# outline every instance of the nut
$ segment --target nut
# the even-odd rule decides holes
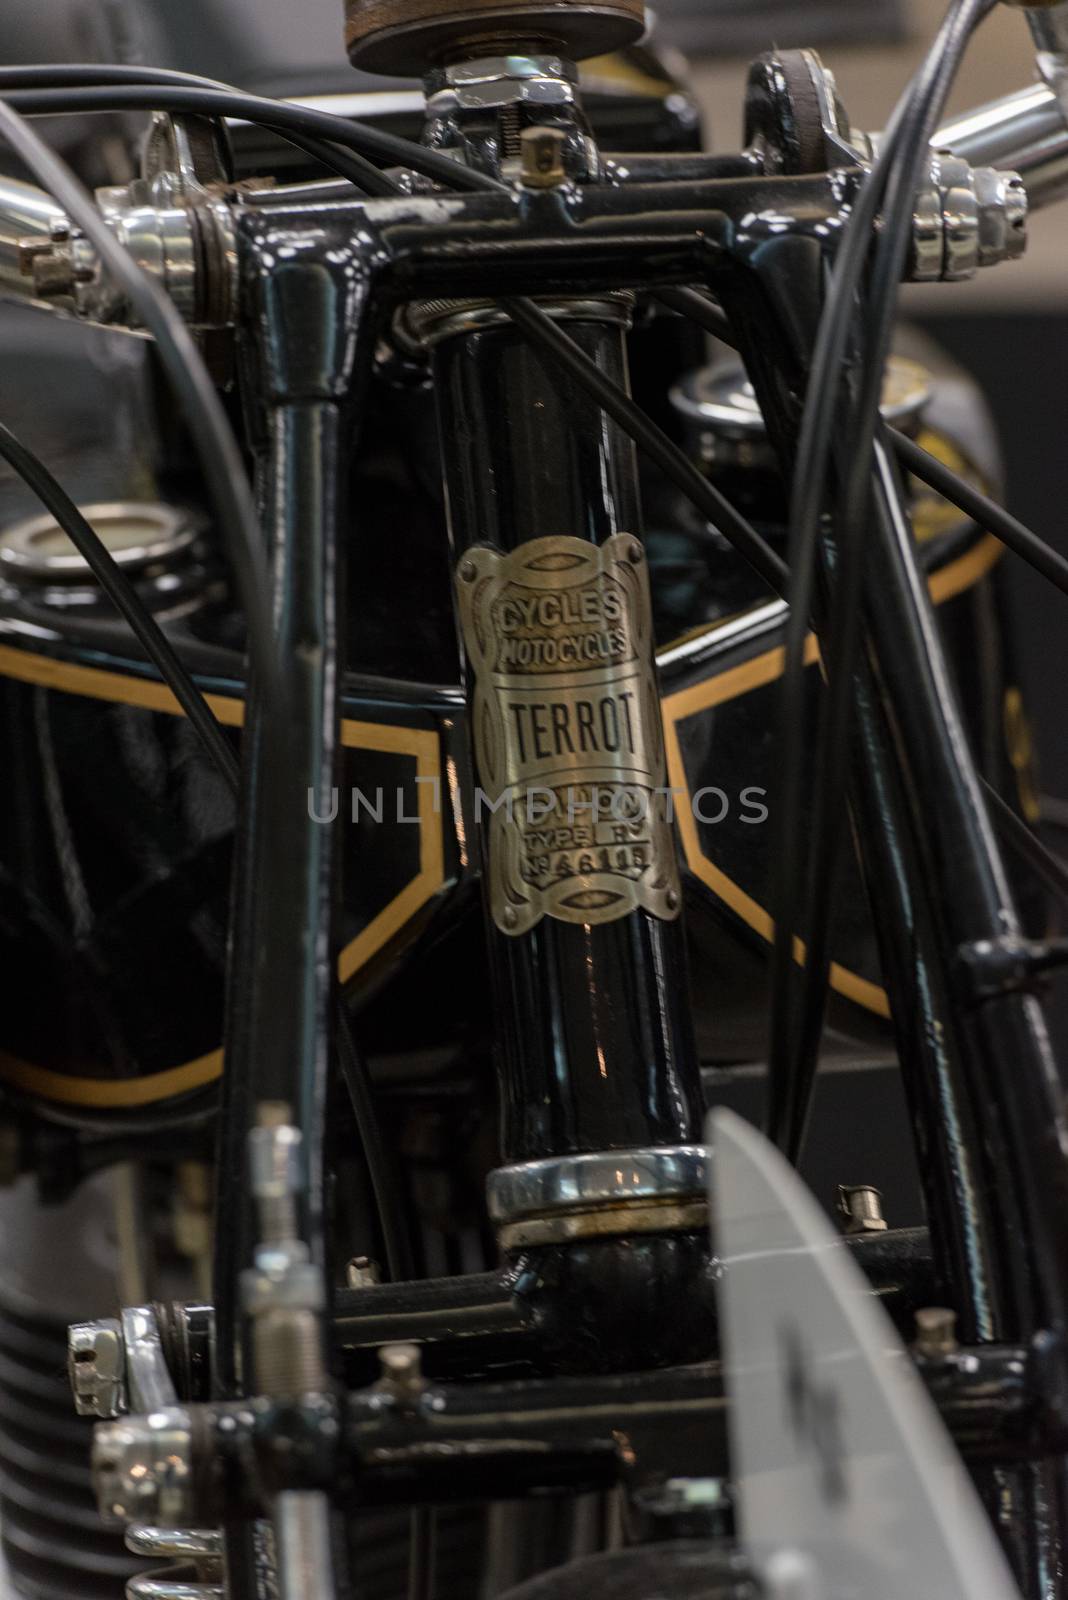
[[[103,1418],[116,1418],[125,1408],[125,1349],[120,1322],[114,1319],[102,1319],[94,1322],[72,1325],[68,1332],[68,1371],[77,1415]]]

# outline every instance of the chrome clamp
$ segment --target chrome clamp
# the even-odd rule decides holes
[[[965,161],[944,151],[933,151],[929,183],[916,197],[913,219],[913,247],[908,279],[915,282],[962,281],[972,278],[978,269],[1021,257],[1026,248],[1027,194],[1019,174],[990,167],[972,167]]]

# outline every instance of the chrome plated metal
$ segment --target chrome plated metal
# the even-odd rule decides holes
[[[351,1258],[346,1267],[346,1281],[350,1289],[372,1288],[381,1283],[381,1271],[379,1263],[364,1255]]]
[[[131,1552],[153,1558],[168,1558],[179,1560],[221,1559],[224,1553],[223,1533],[217,1529],[176,1528],[139,1525],[128,1530],[125,1535],[126,1546]]]
[[[529,155],[524,155],[522,138],[533,129],[540,129],[544,140],[556,142],[548,168],[554,175],[553,183],[592,177],[599,169],[599,156],[582,106],[578,71],[573,62],[558,54],[492,54],[433,67],[426,79],[427,121],[424,139],[431,147],[451,153],[466,164],[531,185]],[[540,186],[549,186],[544,176]]]
[[[949,150],[933,150],[928,184],[919,192],[914,203],[912,253],[907,275],[910,281],[961,281],[971,278],[978,269],[1020,257],[1027,247],[1028,193],[1018,172],[973,165]]]
[[[1068,195],[1068,128],[1062,96],[1047,82],[1040,82],[955,118],[938,129],[931,143],[936,150],[950,151],[973,166],[1010,169],[1020,177],[1030,208],[1039,209]]]
[[[294,1395],[321,1389],[328,1382],[320,1320],[327,1300],[321,1266],[309,1260],[308,1246],[299,1236],[297,1197],[305,1181],[302,1132],[288,1121],[289,1107],[266,1101],[259,1108],[259,1123],[250,1131],[248,1144],[250,1184],[257,1205],[259,1232],[253,1267],[243,1273],[241,1283],[245,1309],[252,1322],[255,1382],[260,1393]]]
[[[399,341],[410,348],[431,348],[445,338],[511,323],[508,314],[496,301],[478,299],[415,301],[398,313],[394,328]],[[609,295],[594,297],[555,298],[551,301],[538,300],[539,307],[556,321],[597,321],[630,328],[636,297],[629,291],[619,291]]]
[[[425,1389],[425,1382],[422,1371],[422,1348],[416,1343],[403,1342],[381,1346],[379,1352],[380,1374],[378,1387],[400,1405],[410,1406],[417,1402]]]
[[[165,1559],[175,1565],[137,1576],[126,1584],[126,1600],[226,1600],[223,1563],[224,1547],[221,1531],[213,1529],[177,1529],[146,1526],[128,1528],[125,1538],[126,1547],[134,1554]]]
[[[158,564],[168,564],[191,547],[200,532],[198,523],[178,508],[155,502],[116,501],[85,505],[80,509],[118,565],[129,571],[142,571]],[[0,531],[0,570],[17,581],[36,580],[67,583],[92,581],[89,566],[52,515],[46,512],[17,522]]]
[[[148,1574],[130,1580],[125,1588],[126,1600],[226,1600],[226,1587],[221,1583],[188,1579],[162,1573],[157,1575]]]
[[[925,1307],[917,1310],[915,1314],[915,1347],[918,1353],[929,1359],[937,1359],[952,1354],[957,1348],[956,1325],[956,1312],[946,1307]]]
[[[24,270],[25,253],[22,247],[26,237],[51,237],[53,228],[65,224],[66,216],[50,195],[40,188],[4,175],[0,180],[0,296],[24,301],[35,298],[34,286]]]
[[[94,1432],[91,1461],[93,1481],[101,1517],[108,1522],[142,1521],[151,1524],[182,1526],[192,1520],[193,1469],[191,1419],[185,1407],[170,1405],[140,1416],[99,1424]]]
[[[944,257],[944,233],[942,200],[939,191],[932,186],[924,188],[917,194],[913,209],[912,247],[909,277],[912,282],[931,282],[941,280]]]
[[[273,1518],[278,1565],[277,1580],[280,1600],[336,1600],[330,1534],[329,1504],[325,1495],[319,1492],[290,1490],[279,1494],[274,1501]]]
[[[495,109],[518,102],[538,109],[574,109],[578,104],[578,69],[562,55],[513,55],[484,57],[447,64],[433,69],[426,79],[426,109],[430,121],[459,114]]]
[[[490,1217],[499,1224],[566,1211],[579,1211],[668,1198],[686,1198],[701,1195],[707,1182],[707,1152],[704,1146],[674,1146],[576,1155],[523,1163],[497,1169],[489,1175],[486,1189]]]
[[[706,465],[730,463],[742,466],[771,465],[775,464],[760,406],[743,369],[734,358],[689,372],[670,390],[670,401],[686,427],[692,449]],[[917,428],[931,394],[930,374],[917,362],[894,355],[887,364],[881,410],[885,419],[896,427],[912,432]],[[937,252],[941,264],[941,233]]]
[[[887,1231],[887,1225],[882,1208],[882,1193],[870,1185],[846,1186],[839,1185],[837,1199],[838,1211],[844,1222],[844,1232],[848,1235]]]
[[[126,1408],[125,1353],[121,1323],[116,1319],[107,1318],[92,1322],[72,1325],[68,1331],[68,1369],[77,1415],[106,1419],[117,1417]]]
[[[104,219],[137,263],[162,287],[186,321],[198,328],[226,327],[233,318],[237,292],[237,264],[230,202],[219,191],[198,188],[181,172],[161,172],[128,185],[98,189],[95,196]],[[19,242],[19,264],[26,297],[52,302],[86,320],[104,324],[136,328],[124,290],[106,273],[92,244],[60,213],[49,218],[47,232],[25,233]]]
[[[525,1219],[498,1227],[497,1237],[500,1248],[505,1251],[568,1243],[576,1241],[652,1234],[700,1231],[708,1226],[707,1204],[703,1197],[699,1200],[677,1201],[670,1198],[645,1203],[629,1200],[577,1211],[563,1211]]]
[[[129,1405],[134,1412],[152,1412],[176,1405],[178,1399],[176,1389],[165,1359],[159,1328],[154,1310],[151,1306],[125,1307],[120,1314],[125,1354],[125,1366]]]
[[[299,1129],[286,1122],[271,1126],[258,1126],[251,1131],[249,1139],[249,1161],[250,1183],[260,1213],[260,1246],[288,1246],[298,1237],[296,1201],[302,1185],[303,1136]]]

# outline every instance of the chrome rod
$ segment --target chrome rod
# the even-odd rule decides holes
[[[1062,102],[1055,89],[1043,81],[953,119],[938,130],[931,144],[937,149],[950,151],[973,166],[1009,169],[1021,175],[1031,209],[1041,208],[1068,196],[1068,122]]]

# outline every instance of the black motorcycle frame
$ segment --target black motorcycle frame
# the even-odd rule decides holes
[[[312,1149],[320,1149],[329,1042],[334,868],[329,831],[313,822],[303,797],[334,782],[339,654],[335,598],[341,551],[341,486],[376,339],[398,307],[415,299],[573,295],[696,283],[712,290],[728,314],[785,475],[790,471],[830,259],[858,174],[760,175],[688,154],[676,180],[670,158],[658,158],[654,175],[578,187],[366,201],[341,197],[307,206],[265,193],[237,211],[246,389],[261,398],[251,420],[291,677],[299,771],[274,769],[262,730],[271,707],[254,712],[235,920],[222,1111],[221,1214],[240,1217],[247,1127],[255,1065],[289,1058],[292,1078],[268,1086],[279,1098],[300,1106]],[[1025,1586],[1035,1594],[1058,1538],[1056,1522],[1038,1531],[1037,1507],[1061,1473],[1046,1458],[1068,1427],[1064,1346],[1068,1269],[1068,1119],[1038,999],[1023,978],[996,991],[972,978],[976,963],[1019,935],[1019,925],[949,681],[894,464],[877,448],[861,662],[856,673],[850,807],[875,919],[927,1201],[936,1277],[959,1316],[962,1341],[1042,1351],[1047,1426],[1021,1466],[1017,1451],[990,1466],[985,1482]],[[221,1396],[236,1392],[237,1276],[249,1253],[248,1228],[219,1229],[215,1295]],[[652,982],[637,960],[619,981]],[[834,556],[827,534],[823,554],[827,581]],[[511,1019],[518,1029],[537,1025],[535,1015]]]

